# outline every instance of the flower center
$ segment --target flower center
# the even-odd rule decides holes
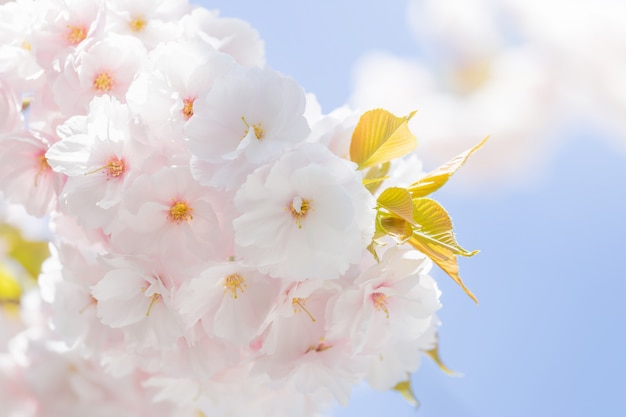
[[[97,92],[102,93],[107,93],[112,89],[113,85],[113,79],[109,73],[105,72],[100,72],[94,79],[93,83],[93,87]]]
[[[387,301],[388,297],[384,293],[378,292],[376,292],[371,294],[371,299],[373,303],[376,310],[385,312],[387,318],[389,318],[389,312],[387,306]]]
[[[179,223],[193,219],[192,212],[193,208],[188,205],[185,201],[174,201],[171,206],[168,215],[169,220],[172,222]]]
[[[225,293],[231,292],[233,299],[237,299],[238,295],[237,291],[239,291],[243,294],[244,290],[247,286],[245,283],[245,278],[238,274],[230,274],[225,278],[224,283]]]
[[[125,162],[123,159],[119,159],[117,156],[113,156],[109,161],[105,167],[107,171],[107,176],[110,177],[117,178],[125,172]]]
[[[182,112],[184,116],[185,120],[189,120],[193,115],[194,114],[193,110],[193,106],[195,99],[196,98],[188,98],[183,100],[183,107]]]
[[[97,173],[97,172],[106,171],[107,180],[111,178],[116,178],[124,174],[126,168],[124,159],[121,159],[116,156],[112,156],[105,165],[94,170],[89,172],[85,173],[85,175],[89,175]]]
[[[87,36],[87,29],[85,26],[67,25],[66,40],[72,45],[77,45],[84,40]]]
[[[132,19],[130,23],[129,24],[130,29],[135,32],[139,32],[143,30],[147,23],[145,19],[142,17],[137,17],[133,19]]]
[[[31,51],[32,47],[30,43],[26,40],[23,40],[21,44],[21,47],[26,50],[29,51]]]
[[[246,120],[242,115],[242,119],[246,127],[246,130],[243,137],[245,138],[248,134],[250,130],[252,126],[256,139],[260,140],[265,136],[265,132],[263,128],[261,123],[254,124],[251,126],[249,124]]]
[[[50,172],[51,168],[47,161],[46,157],[45,156],[45,152],[44,150],[41,154],[36,157],[37,171],[34,182],[34,186],[37,187],[39,178],[42,175]]]
[[[299,313],[297,312],[303,311],[307,314],[312,321],[315,322],[316,320],[312,314],[305,308],[306,298],[299,298],[297,297],[292,299],[292,305],[294,312],[295,313]]]
[[[302,227],[301,221],[307,214],[309,212],[311,200],[306,200],[299,196],[293,197],[293,199],[289,209],[292,215],[296,220],[299,229]]]

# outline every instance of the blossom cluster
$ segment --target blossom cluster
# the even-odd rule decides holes
[[[352,387],[364,380],[375,389],[392,389],[418,367],[421,353],[435,348],[440,293],[430,274],[431,260],[415,248],[380,235],[380,192],[371,183],[404,184],[400,174],[422,175],[419,161],[397,160],[380,178],[369,181],[349,152],[359,116],[345,108],[325,116],[296,81],[265,66],[260,36],[247,24],[189,4],[184,0],[127,1],[115,0],[20,0],[0,5],[0,144],[0,188],[8,201],[22,205],[30,215],[47,218],[54,236],[39,281],[40,294],[28,294],[26,329],[11,336],[7,351],[0,350],[0,383],[3,407],[12,416],[97,415],[314,416],[336,401],[346,404]],[[401,219],[388,213],[381,223],[388,232]]]

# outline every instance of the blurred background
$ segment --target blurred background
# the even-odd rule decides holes
[[[416,412],[399,394],[374,392],[363,386],[355,390],[349,408],[337,407],[335,417],[422,416],[626,416],[626,331],[626,275],[619,259],[624,256],[626,227],[626,2],[619,0],[359,0],[319,0],[311,3],[282,0],[212,0],[197,3],[251,23],[265,40],[268,65],[295,78],[309,92],[315,93],[325,113],[347,103],[362,110],[381,106],[402,116],[415,109],[419,110],[411,125],[420,142],[418,149],[428,171],[491,134],[491,141],[435,196],[451,213],[461,245],[482,251],[474,259],[460,259],[461,276],[481,302],[476,306],[451,280],[435,270],[442,292],[440,350],[444,363],[464,376],[447,377],[428,358],[411,380],[422,407]]]

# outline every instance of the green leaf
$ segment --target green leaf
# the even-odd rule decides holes
[[[462,248],[456,241],[451,220],[448,214],[440,204],[430,198],[418,198],[413,200],[414,220],[418,227],[414,228],[412,234],[407,241],[411,246],[427,255],[453,279],[465,292],[471,298],[478,304],[476,297],[465,285],[459,275],[458,265],[456,257],[459,255],[467,257],[474,256],[478,251],[468,251]]]
[[[384,109],[376,109],[367,112],[362,115],[353,133],[350,149],[350,159],[357,164],[358,170],[385,163],[403,156],[414,150],[417,144],[417,140],[408,127],[408,122],[417,112],[413,112],[407,116],[399,118]]]
[[[400,393],[406,400],[409,404],[417,408],[419,407],[419,402],[411,386],[410,377],[407,377],[407,380],[399,383],[395,385],[392,389]]]
[[[448,180],[467,160],[470,156],[484,145],[488,139],[486,136],[479,144],[464,152],[428,174],[415,183],[411,184],[408,188],[414,198],[427,196],[428,195],[442,187]]]

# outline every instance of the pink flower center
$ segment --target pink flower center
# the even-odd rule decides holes
[[[84,40],[87,36],[88,29],[84,26],[72,25],[67,25],[67,30],[65,38],[72,45],[77,45]]]
[[[194,114],[193,107],[193,103],[194,105],[195,98],[188,98],[183,100],[183,107],[182,112],[184,116],[185,120],[189,120],[193,115]]]
[[[42,151],[36,158],[37,173],[35,177],[34,184],[35,187],[39,186],[38,185],[38,181],[41,175],[44,175],[52,171],[52,170],[46,159],[45,155],[45,151]]]
[[[174,201],[172,204],[168,213],[168,219],[172,222],[179,223],[193,219],[192,212],[193,208],[184,201]]]
[[[387,318],[389,318],[389,313],[387,305],[387,301],[388,297],[384,293],[378,292],[376,292],[371,294],[371,296],[370,296],[376,310],[385,312]]]
[[[133,19],[132,19],[130,23],[129,24],[130,29],[134,32],[138,32],[142,31],[145,27],[147,23],[145,19],[142,17],[137,17]]]
[[[93,87],[97,92],[102,93],[106,93],[110,91],[113,87],[114,80],[111,75],[107,72],[100,72],[94,79],[93,83]]]
[[[233,298],[236,299],[238,298],[238,290],[243,294],[244,290],[247,286],[246,286],[244,277],[238,274],[232,274],[225,277],[224,284],[225,292],[231,292]]]
[[[265,132],[260,122],[251,126],[248,123],[245,118],[242,115],[242,119],[246,127],[243,137],[244,139],[248,134],[251,127],[252,127],[256,138],[260,140],[265,136]]]
[[[113,156],[109,161],[105,167],[107,171],[107,176],[110,177],[117,178],[125,172],[125,162],[123,159],[119,159],[117,156]]]

